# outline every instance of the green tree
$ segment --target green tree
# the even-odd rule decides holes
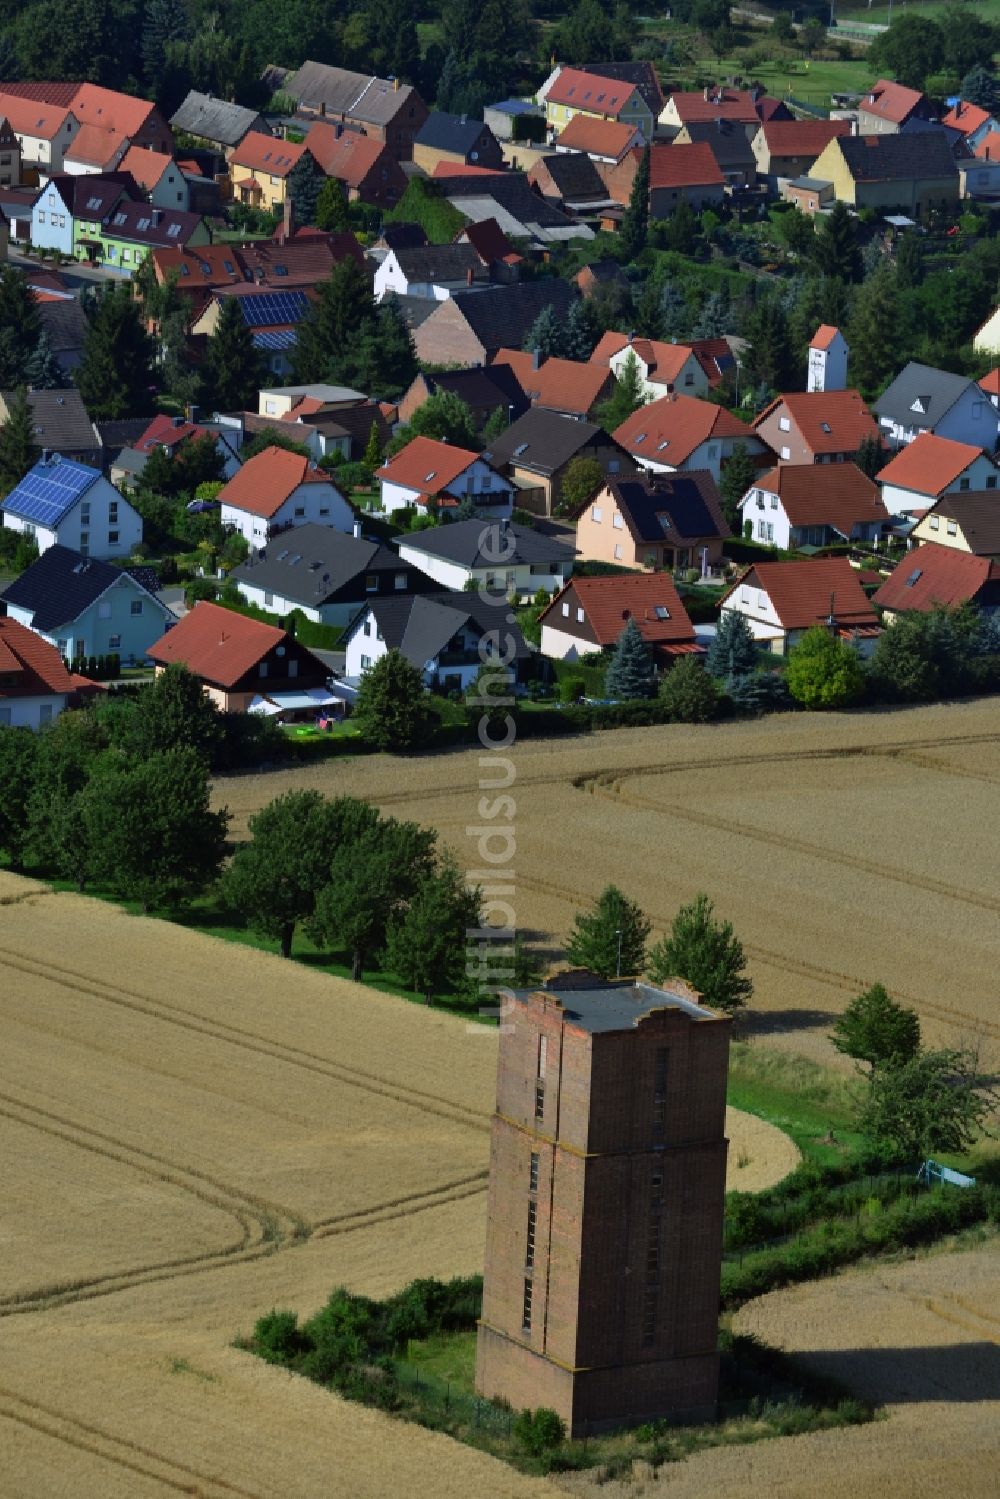
[[[731,1012],[748,1004],[753,994],[752,980],[747,976],[744,950],[730,923],[714,919],[714,906],[706,893],[698,893],[692,903],[679,907],[669,934],[651,950],[648,973],[653,982],[661,984],[674,977],[683,979],[700,994],[705,1005],[714,1010]]]
[[[352,345],[366,323],[372,323],[376,315],[368,273],[352,256],[347,256],[336,265],[329,278],[319,286],[317,299],[299,325],[295,359],[297,380],[306,383],[338,378],[345,360],[351,357]]]
[[[375,323],[368,336],[371,352],[370,377],[367,370],[360,373],[359,384],[365,389],[387,399],[395,399],[406,390],[417,374],[419,367],[411,333],[396,293],[389,293],[380,303]]]
[[[665,673],[659,688],[659,700],[669,711],[672,722],[701,723],[712,720],[718,712],[719,696],[715,683],[698,657],[689,655],[680,657],[671,669]]]
[[[880,636],[870,662],[870,673],[875,690],[882,696],[898,701],[929,701],[959,690],[965,685],[967,644],[954,611],[940,606],[927,612],[909,612],[897,615],[894,621]]]
[[[38,342],[25,367],[25,383],[30,389],[41,390],[63,389],[71,384],[58,362],[52,348],[48,332],[43,328],[40,333]]]
[[[76,374],[76,382],[89,414],[93,419],[118,419],[148,413],[151,403],[153,347],[143,325],[140,304],[134,300],[128,285],[110,287],[102,295],[88,330],[81,364]]]
[[[822,22],[815,17],[810,17],[799,29],[799,42],[806,57],[813,57],[826,40],[826,29]]]
[[[120,897],[139,902],[144,912],[156,905],[176,908],[202,892],[217,876],[224,857],[228,812],[211,810],[208,768],[203,758],[190,747],[174,747],[124,765],[99,769],[81,795],[81,818],[90,851],[90,861],[95,877]]]
[[[470,937],[481,925],[481,892],[479,887],[469,888],[453,859],[447,856],[442,858],[436,870],[423,876],[404,910],[393,917],[387,929],[385,950],[387,966],[412,990],[422,995],[429,1005],[437,995],[460,992],[467,988],[467,949]]]
[[[38,756],[38,739],[30,729],[0,724],[0,784],[4,788],[0,799],[0,849],[5,853],[12,867],[18,870],[22,865],[29,824],[29,801],[34,783]]]
[[[720,493],[723,511],[727,522],[734,532],[738,531],[741,517],[740,502],[756,479],[757,471],[744,443],[738,441],[733,447],[732,454],[721,470]]]
[[[416,436],[423,436],[468,449],[478,448],[474,417],[470,406],[453,391],[441,390],[431,395],[414,413],[409,423],[389,444],[389,454],[399,451]]]
[[[492,413],[488,419],[482,433],[483,441],[487,446],[501,436],[509,427],[508,412],[504,406],[498,406]]]
[[[869,49],[868,56],[872,69],[883,69],[891,73],[897,81],[913,89],[923,90],[927,76],[938,68],[945,55],[945,33],[935,20],[914,14],[896,15],[888,30],[877,37]]]
[[[315,215],[316,226],[325,232],[344,231],[349,230],[350,222],[347,203],[342,185],[336,178],[329,177],[324,180],[318,194]]]
[[[815,234],[812,249],[813,261],[820,275],[848,283],[858,281],[861,277],[861,261],[854,221],[846,205],[837,199],[830,213],[824,216]]]
[[[382,464],[382,447],[377,423],[373,420],[370,428],[369,435],[362,460],[366,467],[373,472]]]
[[[994,113],[1000,103],[995,76],[992,71],[978,61],[961,80],[961,96],[964,101]]]
[[[185,307],[169,311],[159,324],[159,376],[164,392],[183,406],[196,402],[200,396],[202,385],[200,372],[192,365],[188,336],[190,313]]]
[[[645,964],[646,942],[652,926],[639,906],[630,900],[615,885],[607,885],[601,893],[590,912],[577,912],[566,947],[566,955],[572,963],[606,979],[622,975],[635,975],[642,972]]]
[[[785,391],[796,383],[796,360],[788,316],[782,303],[776,295],[767,295],[760,300],[747,321],[746,333],[749,343],[742,361],[751,385],[761,385],[772,391]]]
[[[536,1457],[561,1446],[566,1436],[566,1426],[561,1417],[551,1408],[541,1407],[533,1411],[525,1408],[515,1419],[512,1428],[512,1434],[520,1446],[530,1455]]]
[[[615,646],[605,677],[605,693],[608,698],[619,700],[647,699],[653,696],[656,689],[655,666],[650,648],[644,640],[634,618],[630,617],[623,629]]]
[[[686,196],[679,199],[670,216],[665,222],[662,237],[666,248],[678,254],[689,256],[693,254],[697,245],[699,228],[698,220]]]
[[[1000,28],[981,18],[970,9],[963,6],[953,6],[949,8],[946,25],[942,27],[944,42],[944,60],[947,71],[962,78],[963,100],[968,98],[964,91],[964,83],[970,72],[981,66],[981,58],[991,59],[1000,44]]]
[[[561,485],[558,509],[560,513],[571,514],[575,513],[601,489],[606,482],[606,477],[603,467],[597,459],[579,456],[572,460],[566,469]]]
[[[886,462],[886,454],[879,439],[875,437],[865,437],[862,442],[854,458],[855,465],[869,478],[874,479]]]
[[[79,891],[83,889],[92,869],[92,857],[88,833],[83,814],[83,796],[100,755],[107,746],[107,735],[92,712],[63,713],[38,739],[37,761],[28,805],[27,853],[33,863],[62,878],[72,880]]]
[[[6,495],[20,482],[37,461],[40,451],[35,439],[35,422],[26,391],[22,386],[8,402],[7,419],[0,428],[0,493]]]
[[[789,690],[796,701],[811,709],[839,708],[857,700],[864,690],[864,674],[857,652],[848,644],[838,639],[822,624],[807,630],[790,652],[786,677]]]
[[[421,673],[397,650],[389,650],[362,675],[354,708],[353,720],[360,733],[380,750],[405,753],[416,748],[425,741],[429,727],[429,715]]]
[[[166,50],[168,43],[187,40],[190,30],[190,22],[183,0],[147,0],[142,15],[141,52],[144,73],[151,91],[156,94],[163,78],[167,62]]]
[[[8,263],[0,266],[0,389],[9,390],[28,384],[28,368],[42,335],[40,314],[24,272]]]
[[[551,304],[547,304],[540,311],[524,339],[523,348],[527,351],[537,354],[540,361],[550,357],[563,357],[565,338],[564,325]]]
[[[579,361],[585,361],[589,359],[595,345],[595,335],[584,302],[578,298],[572,305],[563,325],[563,344],[562,357]]]
[[[333,855],[327,881],[318,893],[309,932],[317,942],[327,942],[351,954],[352,979],[361,982],[368,960],[384,947],[388,928],[415,895],[422,880],[432,873],[436,832],[414,824],[389,819],[377,821],[348,844],[342,844]]]
[[[774,14],[770,34],[773,39],[782,42],[788,42],[795,36],[792,17],[789,11],[779,10]]]
[[[710,644],[707,665],[710,674],[720,680],[731,680],[753,672],[757,661],[757,648],[751,628],[745,616],[736,610],[725,610],[720,615],[716,632]]]
[[[257,393],[266,378],[266,365],[260,352],[254,345],[252,327],[244,320],[239,297],[223,297],[216,328],[207,340],[203,370],[204,398],[215,412],[244,411],[256,407]]]
[[[331,863],[341,843],[359,838],[376,821],[377,813],[367,804],[346,797],[333,802],[314,791],[290,791],[270,802],[249,820],[250,841],[240,846],[222,876],[222,893],[227,905],[242,916],[250,928],[261,935],[279,941],[282,956],[290,958],[296,927],[314,916],[318,894],[327,882]]]
[[[635,354],[630,349],[620,367],[615,390],[611,397],[598,408],[596,415],[602,427],[608,432],[613,432],[636,411],[645,404],[647,399],[643,379]]]
[[[623,217],[618,237],[623,257],[626,263],[636,260],[647,245],[649,225],[650,172],[651,147],[646,143],[633,181],[627,206]]]
[[[860,1129],[877,1151],[886,1158],[909,1164],[944,1152],[964,1152],[974,1142],[997,1103],[997,1096],[980,1072],[975,1054],[964,1048],[920,1052],[904,1063],[872,1068],[868,1094],[859,1117]]]
[[[315,225],[318,200],[325,179],[310,152],[305,151],[289,173],[286,184],[286,191],[293,207],[296,223],[303,226]]]
[[[129,755],[143,759],[181,745],[195,752],[206,765],[212,764],[222,743],[223,731],[221,716],[215,705],[204,693],[200,681],[182,663],[170,663],[156,678],[153,684],[143,690],[134,703],[134,711],[124,723],[121,745]]]
[[[901,319],[894,269],[888,261],[883,261],[857,291],[847,335],[851,351],[852,377],[866,395],[873,396],[887,378],[896,372],[901,361],[900,340]]]
[[[909,1062],[919,1053],[921,1044],[920,1024],[916,1012],[893,1001],[882,984],[878,983],[851,1001],[837,1021],[830,1039],[838,1051],[868,1065],[872,1069]]]
[[[923,247],[921,235],[916,231],[907,231],[897,241],[895,257],[896,283],[898,289],[904,291],[909,290],[920,285],[924,276]]]

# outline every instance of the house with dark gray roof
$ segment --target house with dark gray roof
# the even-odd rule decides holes
[[[442,300],[457,291],[473,285],[489,283],[489,273],[472,245],[455,243],[389,250],[374,274],[374,294],[378,302],[391,292],[401,296]]]
[[[422,532],[405,534],[394,539],[401,560],[411,563],[437,583],[458,593],[471,584],[508,597],[511,592],[531,597],[540,587],[551,593],[561,587],[572,572],[576,550],[562,540],[514,522],[484,523],[480,518],[438,526]]]
[[[397,650],[420,672],[427,687],[446,692],[455,689],[463,690],[473,683],[490,655],[482,652],[483,636],[494,636],[498,629],[498,611],[494,602],[472,591],[378,599],[365,604],[348,626],[342,641],[346,654],[346,678],[354,683],[389,650]],[[530,656],[518,624],[504,620],[503,629],[504,662],[519,676]]]
[[[433,311],[414,331],[414,345],[421,364],[474,366],[488,364],[493,356],[503,347],[520,347],[542,309],[550,305],[558,318],[565,318],[577,293],[565,280],[552,278],[542,280],[461,290],[433,305]]]
[[[307,524],[276,538],[229,574],[248,603],[282,617],[297,609],[314,622],[344,627],[368,601],[432,591],[435,586],[420,568],[405,561],[389,547],[359,535],[349,535],[318,524]]]
[[[566,208],[569,212],[589,212],[611,203],[607,188],[591,157],[584,152],[562,151],[540,157],[528,170],[527,177],[533,188],[546,199]]]
[[[78,299],[74,296],[38,302],[37,308],[42,327],[48,339],[50,348],[58,365],[66,374],[78,368],[81,362],[89,324]]]
[[[235,148],[250,131],[270,134],[269,125],[259,112],[191,89],[169,123],[174,131],[183,131],[227,152]]]
[[[510,422],[524,413],[530,406],[529,398],[509,365],[495,364],[488,367],[418,374],[398,403],[399,420],[408,424],[416,411],[434,394],[448,392],[457,396],[470,408],[476,428],[481,429],[499,408]]]
[[[435,110],[429,113],[414,140],[413,155],[414,163],[431,176],[439,162],[443,162],[502,170],[504,165],[502,149],[488,125],[481,119]]]
[[[540,246],[594,237],[592,230],[534,191],[523,173],[509,173],[486,176],[451,176],[440,179],[441,191],[466,218],[474,222],[493,218],[511,240],[527,240]]]
[[[721,563],[723,542],[732,534],[722,512],[718,488],[712,474],[705,469],[681,473],[643,474],[642,478],[612,479],[576,511],[578,552],[585,560],[607,562],[646,571],[670,570],[705,564],[713,570]]]
[[[562,484],[570,465],[577,459],[595,459],[607,478],[630,477],[638,473],[638,466],[626,450],[598,425],[537,406],[531,409],[490,444],[489,450],[483,455],[487,462],[505,472],[515,485],[514,505],[540,515],[551,515],[560,505]]]
[[[61,390],[28,390],[27,397],[34,423],[35,440],[37,447],[100,469],[103,456],[103,445],[96,426],[88,415],[79,391],[74,388]],[[7,392],[0,396],[0,421],[6,421],[14,393]]]
[[[145,659],[147,650],[175,620],[171,612],[149,586],[149,569],[120,568],[60,545],[53,545],[0,594],[8,615],[54,645],[69,662],[81,656],[116,654],[126,664]]]
[[[936,133],[841,136],[829,141],[807,170],[811,179],[832,182],[837,199],[857,208],[869,207],[878,211],[918,215],[931,208],[952,208],[960,198],[960,178],[951,147],[943,135]]]
[[[992,452],[996,448],[1000,434],[1000,411],[993,406],[987,394],[972,379],[910,361],[872,406],[886,445],[896,448],[909,444],[923,431]],[[885,141],[899,140],[900,136],[886,136]]]
[[[283,91],[295,100],[301,111],[353,126],[382,141],[391,148],[398,160],[411,160],[414,140],[428,114],[427,107],[416,89],[395,79],[384,79],[308,60],[284,80]]]

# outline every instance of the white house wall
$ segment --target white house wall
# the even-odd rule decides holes
[[[54,529],[40,526],[4,511],[4,526],[34,535],[40,553],[56,543],[100,560],[129,557],[142,540],[143,526],[141,517],[109,480],[100,477],[77,501]],[[84,506],[89,505],[89,520],[83,521]],[[117,519],[111,519],[113,505],[117,505]],[[117,538],[114,542],[110,538],[113,533]]]
[[[293,527],[310,523],[324,525],[345,533],[353,532],[354,513],[347,500],[332,485],[312,483],[299,486],[268,520],[224,502],[221,507],[220,516],[222,525],[239,531],[252,547],[261,547],[276,528],[284,526]]]
[[[996,447],[1000,425],[1000,414],[983,391],[967,391],[933,428],[920,413],[909,413],[905,423],[899,423],[883,418],[879,419],[880,428],[893,445],[903,445],[913,441],[920,432],[932,430],[936,435],[992,451]]]
[[[741,503],[741,511],[744,521],[749,519],[753,526],[753,540],[775,545],[784,549],[789,548],[791,528],[789,519],[781,504],[779,495],[755,486],[749,490]],[[770,534],[760,531],[761,522],[772,528]],[[764,509],[759,508],[758,497],[762,498]]]
[[[554,659],[566,660],[572,662],[584,656],[599,652],[600,648],[596,643],[583,640],[546,623],[542,625],[540,647],[542,655]]]
[[[27,727],[36,731],[46,723],[56,718],[65,709],[67,702],[67,694],[52,694],[36,697],[0,699],[0,725],[15,727]]]
[[[774,649],[781,653],[785,632],[768,594],[755,587],[746,587],[741,585],[732,592],[721,607],[721,612],[733,612],[742,614],[747,620],[754,639],[763,642],[774,642]]]
[[[404,544],[400,544],[399,553],[400,559],[417,568],[421,573],[439,582],[451,591],[461,592],[467,580],[471,575],[470,570],[460,564],[433,556]]]

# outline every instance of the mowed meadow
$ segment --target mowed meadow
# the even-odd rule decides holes
[[[0,1156],[4,1163],[0,1216],[0,1494],[30,1499],[198,1495],[208,1499],[377,1499],[403,1489],[415,1499],[559,1495],[556,1479],[532,1480],[448,1439],[350,1404],[233,1348],[232,1339],[272,1306],[312,1312],[337,1284],[379,1296],[418,1276],[466,1274],[482,1267],[489,1117],[494,1095],[496,1031],[94,899],[0,873]],[[930,1038],[997,1037],[993,1002],[999,902],[992,873],[997,704],[986,703],[874,716],[797,717],[716,728],[625,731],[560,743],[514,746],[517,845],[513,882],[519,919],[555,957],[575,911],[612,879],[645,904],[659,931],[679,902],[704,887],[745,938],[756,983],[757,1042],[831,1056],[824,1031],[851,994],[876,976],[918,1006]],[[700,1456],[641,1482],[635,1493],[863,1493],[905,1496],[957,1489],[975,1499],[994,1481],[986,1453],[996,1442],[998,1255],[986,1249],[846,1275],[751,1302],[739,1322],[890,1402],[887,1422]],[[480,824],[477,754],[335,760],[317,768],[216,782],[240,837],[254,808],[294,784],[369,797],[390,812],[437,826],[467,866],[480,862],[465,829]],[[796,1161],[794,1146],[763,1122],[730,1112],[730,1184],[754,1189],[780,1178]]]

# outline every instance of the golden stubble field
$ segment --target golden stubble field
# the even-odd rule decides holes
[[[418,1498],[553,1493],[467,1448],[352,1406],[232,1349],[232,1338],[273,1305],[313,1311],[337,1283],[381,1295],[417,1276],[468,1273],[482,1266],[489,1116],[494,1096],[497,1032],[172,926],[6,875],[0,877],[0,1157],[4,1163],[0,1230],[0,1495],[83,1499],[181,1492],[213,1499],[329,1495],[372,1499],[404,1488]],[[769,1125],[730,1111],[734,1181],[750,1189],[779,1179],[796,1161],[794,1146]]]

